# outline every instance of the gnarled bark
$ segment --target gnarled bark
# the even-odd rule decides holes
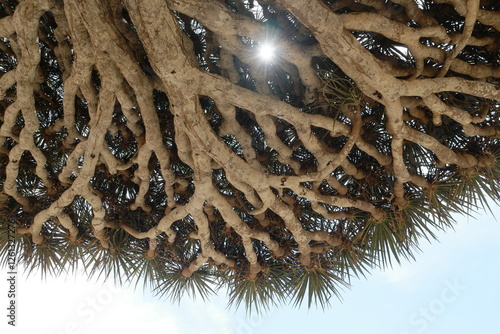
[[[273,261],[302,264],[308,267],[321,266],[323,254],[336,249],[369,249],[371,243],[363,238],[371,222],[390,225],[395,234],[415,238],[409,222],[402,218],[400,227],[394,220],[415,205],[415,199],[453,176],[485,173],[497,162],[499,121],[498,12],[481,7],[481,1],[426,1],[426,6],[440,4],[464,26],[462,31],[414,1],[299,1],[287,0],[240,2],[234,7],[215,0],[187,1],[167,0],[79,1],[21,0],[12,15],[3,14],[0,23],[3,62],[0,92],[3,98],[0,134],[8,164],[3,165],[3,191],[20,206],[19,215],[32,215],[32,222],[19,227],[18,233],[31,235],[33,243],[44,244],[43,225],[59,222],[74,243],[87,228],[104,249],[110,247],[109,232],[121,228],[133,238],[147,241],[143,249],[148,258],[185,240],[199,240],[198,250],[183,264],[182,276],[190,276],[205,263],[240,269],[253,280]],[[73,204],[76,198],[83,198],[91,207],[90,227],[78,220]],[[255,55],[260,43],[273,43],[277,56],[268,64]],[[127,221],[134,211],[152,219],[152,225]],[[24,191],[27,177],[37,181],[31,194]],[[420,205],[440,219],[425,196]]]

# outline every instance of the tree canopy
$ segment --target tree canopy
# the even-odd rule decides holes
[[[5,264],[10,247],[8,229],[16,227],[15,253],[28,272],[40,270],[42,274],[58,274],[83,269],[89,276],[110,277],[121,282],[140,282],[160,295],[179,300],[184,294],[206,296],[220,288],[228,288],[231,304],[261,309],[284,302],[324,306],[355,276],[363,275],[369,270],[413,257],[420,241],[434,238],[434,232],[451,227],[457,214],[469,214],[488,206],[488,200],[500,201],[500,4],[493,0],[249,0],[1,0],[0,5],[0,261]]]

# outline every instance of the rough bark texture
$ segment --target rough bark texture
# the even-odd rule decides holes
[[[162,0],[28,0],[18,2],[1,0],[0,39],[2,75],[0,79],[2,210],[15,218],[19,232],[39,246],[52,242],[57,233],[72,243],[115,249],[118,232],[127,245],[150,259],[179,262],[183,277],[189,277],[207,263],[221,270],[233,270],[253,280],[265,273],[275,264],[335,269],[343,259],[370,256],[369,265],[385,258],[377,253],[409,251],[429,229],[443,227],[449,222],[448,213],[460,211],[455,201],[471,199],[459,192],[460,186],[475,178],[489,179],[498,164],[499,103],[500,99],[499,6],[478,0],[317,1],[280,0],[272,1]],[[262,43],[275,45],[275,57],[266,63],[256,55]],[[378,242],[381,229],[396,251]]]

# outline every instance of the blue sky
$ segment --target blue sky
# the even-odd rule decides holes
[[[491,214],[482,214],[476,219],[459,217],[455,230],[439,234],[440,242],[422,243],[422,253],[418,254],[415,262],[405,262],[391,270],[376,271],[365,279],[354,280],[351,289],[343,292],[343,302],[334,299],[331,308],[324,311],[313,309],[296,309],[287,307],[271,310],[269,314],[247,318],[244,310],[226,310],[226,296],[219,296],[208,302],[185,300],[179,305],[156,299],[139,290],[117,288],[107,283],[88,281],[83,278],[50,278],[43,282],[36,275],[25,280],[20,274],[18,285],[18,327],[14,330],[7,325],[6,310],[2,314],[1,333],[85,334],[90,333],[104,333],[111,329],[115,332],[133,333],[136,329],[141,332],[177,334],[227,334],[320,332],[333,333],[339,332],[381,334],[426,334],[497,333],[500,292],[497,279],[500,273],[500,222],[495,221]],[[6,274],[4,270],[1,275],[0,292],[2,305],[8,305]],[[500,218],[500,207],[494,206],[495,216]]]

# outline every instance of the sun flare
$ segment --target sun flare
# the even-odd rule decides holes
[[[274,57],[275,53],[275,49],[272,45],[268,43],[263,43],[259,48],[258,54],[260,59],[261,58],[264,61],[271,61]]]

